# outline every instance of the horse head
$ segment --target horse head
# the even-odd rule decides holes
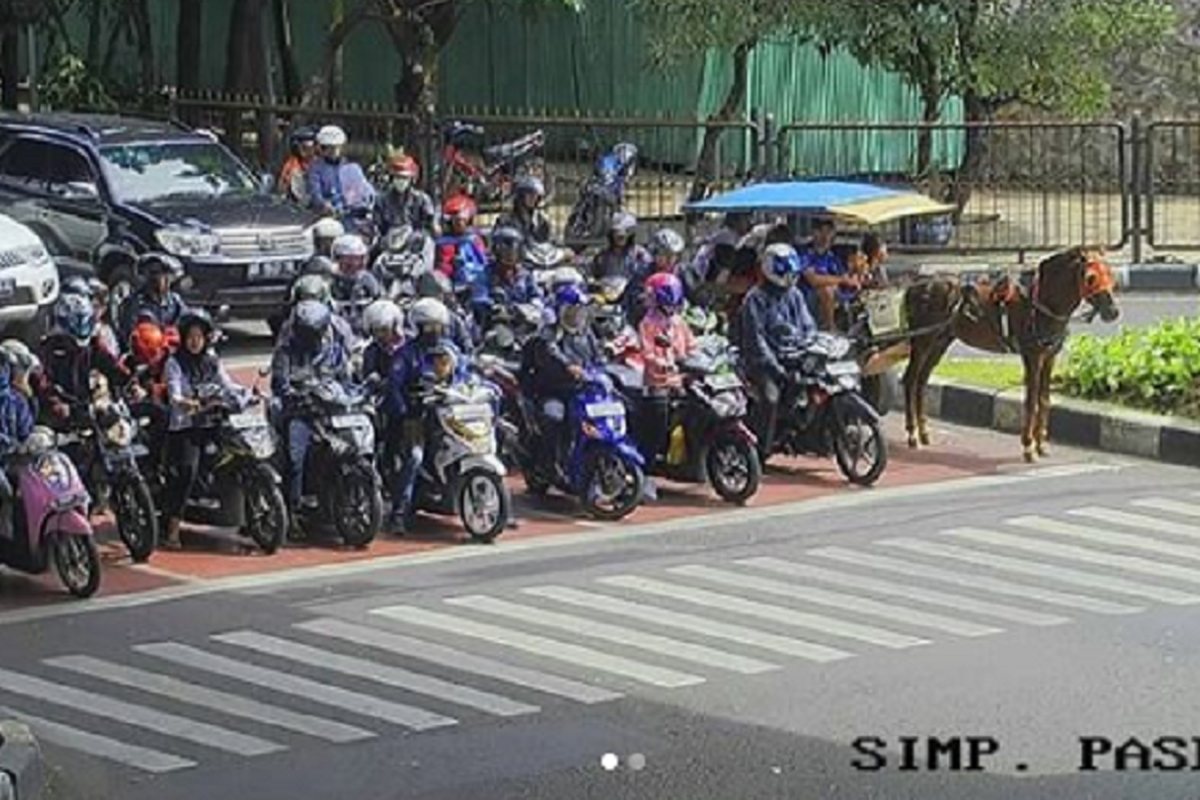
[[[1086,302],[1090,306],[1089,319],[1097,315],[1105,322],[1114,322],[1120,317],[1120,311],[1115,298],[1116,282],[1111,268],[1104,259],[1104,253],[1096,248],[1078,247],[1054,255],[1039,265],[1036,290],[1042,303],[1055,308],[1070,309],[1069,314],[1082,303]]]

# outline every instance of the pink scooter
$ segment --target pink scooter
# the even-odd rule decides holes
[[[31,575],[45,574],[52,562],[65,588],[74,596],[84,598],[92,596],[99,588],[101,576],[100,559],[88,513],[90,497],[76,469],[69,458],[55,448],[53,432],[45,428],[36,428],[26,441],[9,453],[6,459],[17,478],[17,492],[14,508],[0,510],[9,516],[0,529],[0,564]]]

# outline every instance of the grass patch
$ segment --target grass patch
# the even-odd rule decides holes
[[[934,376],[968,385],[998,390],[1023,388],[1023,365],[1018,357],[1010,358],[945,358],[934,371]]]

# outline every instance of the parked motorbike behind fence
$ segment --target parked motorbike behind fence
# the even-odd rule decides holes
[[[681,388],[667,397],[667,436],[658,452],[649,452],[645,441],[638,440],[639,448],[646,459],[648,472],[674,481],[686,483],[709,483],[720,498],[730,503],[743,504],[756,494],[761,481],[762,469],[755,437],[746,424],[747,399],[742,382],[734,370],[734,352],[727,342],[713,341],[677,365],[683,378]],[[645,430],[642,424],[650,410],[640,348],[626,348],[608,368],[629,408],[638,432]],[[659,345],[669,346],[670,340],[664,340]]]
[[[545,181],[547,177],[542,152],[546,140],[543,130],[534,131],[514,140],[478,150],[477,142],[486,132],[479,126],[456,121],[443,128],[443,149],[441,165],[441,180],[442,198],[463,193],[473,198],[480,207],[494,208],[504,203],[511,196],[512,184],[517,177],[531,174]]]
[[[98,590],[101,580],[101,561],[88,515],[89,495],[71,459],[54,447],[55,434],[49,429],[39,427],[21,444],[11,449],[5,456],[11,475],[15,476],[16,494],[12,506],[0,508],[6,519],[0,529],[0,565],[32,575],[41,575],[48,571],[52,563],[64,587],[73,595],[80,598],[90,597]]]
[[[150,560],[159,538],[160,516],[149,485],[139,465],[139,460],[149,455],[149,450],[138,440],[139,426],[126,402],[112,393],[108,380],[100,372],[94,371],[89,375],[90,400],[71,397],[60,385],[54,388],[69,405],[71,412],[66,428],[57,434],[56,445],[72,459],[94,497],[106,497],[114,513],[118,533],[135,564]]]
[[[820,333],[808,340],[787,339],[785,334],[777,357],[790,378],[782,388],[775,441],[769,444],[770,451],[792,455],[833,456],[840,471],[853,484],[867,486],[874,484],[886,469],[888,453],[879,415],[863,396],[861,370],[851,351],[852,343],[842,336]]]
[[[374,408],[369,395],[359,390],[348,390],[335,380],[317,378],[305,371],[293,376],[291,383],[294,394],[289,418],[302,418],[311,425],[313,434],[304,469],[303,508],[293,510],[306,524],[333,527],[347,546],[365,548],[377,535],[382,524],[381,480],[374,466],[375,452]],[[279,448],[282,475],[291,475],[287,460],[287,447]],[[286,442],[286,420],[280,420],[285,425],[279,435]]]
[[[624,208],[627,186],[636,171],[637,161],[637,148],[631,144],[622,143],[601,155],[596,163],[592,174],[580,187],[579,195],[568,218],[565,237],[570,241],[602,239],[613,213]]]
[[[561,442],[546,442],[542,408],[525,395],[521,399],[521,422],[518,455],[529,493],[543,495],[553,486],[579,498],[586,512],[597,519],[615,521],[629,515],[640,505],[644,490],[644,459],[627,435],[626,408],[603,370],[589,369],[565,408],[555,408],[552,413],[561,413],[569,444],[564,452]],[[544,405],[558,404],[552,400]]]

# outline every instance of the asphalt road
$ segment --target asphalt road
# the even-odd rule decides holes
[[[1097,772],[1081,772],[1081,736],[1144,740],[1200,733],[1195,677],[1200,667],[1200,627],[1190,607],[1200,602],[1200,486],[1195,472],[1125,459],[1062,452],[1047,466],[918,487],[849,493],[789,506],[749,509],[717,522],[700,518],[487,548],[462,548],[393,565],[349,565],[304,582],[268,575],[231,591],[129,600],[127,607],[58,606],[25,616],[0,613],[0,708],[34,724],[55,768],[58,800],[266,798],[705,798],[1142,798],[1195,800],[1196,780],[1191,772],[1114,771],[1112,755],[1096,757]],[[897,743],[907,735],[925,768],[931,737],[977,737],[985,772],[951,771],[946,750],[939,770],[900,770]],[[887,769],[856,769],[879,762],[852,745],[861,736],[886,743]],[[1187,768],[1200,760],[1193,744],[1184,753]]]

